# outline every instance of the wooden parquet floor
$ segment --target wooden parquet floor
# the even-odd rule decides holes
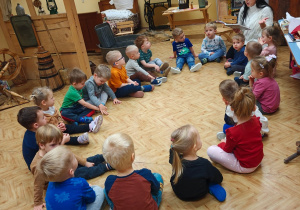
[[[206,151],[210,145],[219,144],[215,134],[222,129],[225,106],[218,91],[218,86],[221,81],[228,78],[233,79],[233,76],[228,77],[223,69],[223,63],[210,63],[202,67],[200,71],[195,73],[190,73],[185,65],[182,73],[178,75],[169,75],[167,83],[155,88],[154,92],[146,93],[143,99],[129,98],[124,98],[121,105],[113,105],[110,100],[107,104],[109,115],[104,117],[104,122],[98,134],[89,134],[91,143],[87,146],[70,146],[71,150],[80,155],[86,157],[102,152],[102,144],[106,137],[117,132],[123,132],[128,134],[134,139],[136,156],[133,168],[138,169],[145,167],[162,174],[165,183],[162,202],[160,209],[298,209],[300,205],[300,178],[300,158],[296,158],[288,164],[283,163],[283,159],[296,151],[295,141],[299,140],[300,124],[300,80],[295,80],[289,77],[292,71],[288,68],[289,52],[288,46],[280,46],[278,50],[279,59],[276,79],[279,84],[281,92],[281,99],[280,110],[272,116],[268,116],[270,132],[269,136],[263,139],[265,156],[260,167],[253,174],[237,174],[215,164],[224,176],[223,186],[227,192],[227,199],[222,204],[210,195],[199,201],[193,202],[183,202],[174,195],[169,181],[171,174],[171,166],[168,162],[171,131],[184,124],[193,124],[199,130],[204,147],[197,154],[208,159]],[[0,209],[33,209],[33,176],[28,170],[22,156],[22,141],[25,129],[17,123],[16,117],[18,110],[32,104],[26,104],[0,112]],[[175,60],[168,59],[172,54],[171,42],[161,42],[152,44],[153,55],[171,63],[171,66],[175,66]],[[194,46],[195,51],[199,53],[203,36],[196,35],[202,26],[195,26],[187,28],[183,27]],[[55,105],[59,109],[68,86],[54,94],[56,100]],[[102,187],[107,176],[116,172],[112,171],[100,177],[90,180],[89,184],[96,184]],[[28,86],[18,89],[28,96],[33,86],[39,83],[28,82]],[[104,62],[100,56],[93,56],[89,58],[97,64]]]

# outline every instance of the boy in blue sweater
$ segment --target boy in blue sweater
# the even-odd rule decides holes
[[[244,54],[245,48],[244,44],[245,40],[245,38],[243,34],[237,34],[231,39],[233,39],[233,43],[234,53],[233,57],[228,57],[228,53],[226,57],[228,60],[225,62],[224,67],[226,71],[227,75],[232,75],[235,71],[240,72],[243,74],[245,70],[245,66],[247,65],[248,61],[247,57]]]

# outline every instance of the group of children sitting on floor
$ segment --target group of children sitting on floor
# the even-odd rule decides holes
[[[218,132],[217,137],[222,143],[208,147],[207,153],[210,159],[233,171],[240,173],[251,173],[259,166],[263,158],[263,150],[262,137],[268,133],[268,119],[262,115],[276,112],[279,106],[280,98],[279,88],[274,78],[275,74],[276,54],[275,27],[268,27],[263,30],[260,42],[249,42],[244,46],[244,35],[238,34],[233,37],[233,45],[234,51],[226,54],[226,47],[221,37],[215,35],[216,27],[215,23],[208,23],[205,27],[206,38],[202,42],[201,52],[198,56],[201,62],[195,65],[196,55],[189,40],[185,36],[182,30],[178,28],[173,30],[173,51],[176,58],[176,68],[171,67],[157,58],[152,60],[151,44],[146,36],[139,36],[134,45],[128,46],[125,52],[129,59],[125,67],[125,59],[119,51],[111,51],[107,53],[106,60],[113,68],[100,64],[89,79],[81,70],[76,68],[71,71],[69,79],[71,84],[65,96],[60,111],[54,107],[54,99],[52,90],[46,87],[35,88],[31,96],[36,106],[22,108],[19,112],[17,117],[20,124],[27,129],[23,141],[23,156],[28,167],[34,176],[34,209],[41,209],[46,206],[50,209],[100,209],[105,198],[112,209],[158,209],[161,201],[164,182],[160,174],[154,173],[147,169],[134,170],[132,166],[135,156],[133,140],[127,134],[119,133],[109,136],[103,143],[103,155],[97,154],[86,159],[80,157],[74,154],[63,145],[87,145],[89,141],[88,132],[98,133],[103,120],[102,115],[108,115],[106,104],[109,97],[113,100],[113,104],[121,104],[120,98],[128,96],[137,97],[143,97],[144,93],[154,90],[154,86],[166,81],[169,72],[180,73],[185,62],[189,67],[191,72],[198,71],[205,63],[214,61],[219,62],[225,54],[227,59],[224,66],[228,75],[235,74],[242,74],[234,80],[228,79],[220,82],[219,89],[226,107],[224,121],[223,132]],[[185,125],[172,132],[170,140],[170,155],[169,161],[172,167],[171,185],[176,196],[182,200],[187,201],[199,200],[209,193],[213,195],[220,201],[224,201],[226,197],[226,190],[220,185],[223,177],[219,170],[210,163],[207,159],[197,156],[197,151],[201,149],[202,143],[197,129],[191,125]],[[106,178],[104,190],[98,186],[90,186],[85,179],[92,179],[114,168],[118,175],[111,175]],[[96,111],[102,112],[95,119],[91,117]],[[68,134],[85,133],[77,137],[70,137]],[[46,205],[43,200],[43,191],[46,187]],[[250,88],[238,85],[250,84]],[[142,85],[141,82],[149,82],[149,85]],[[262,50],[262,44],[269,45]],[[64,120],[73,123],[65,125]],[[153,72],[161,73],[160,78]]]

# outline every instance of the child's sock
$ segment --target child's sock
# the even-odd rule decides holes
[[[88,144],[89,142],[89,137],[87,132],[83,134],[77,138],[77,141],[81,144]]]
[[[81,117],[79,120],[80,123],[87,123],[87,124],[92,122],[93,120],[93,118],[92,117],[88,117],[84,116],[86,117]]]
[[[209,193],[215,197],[218,201],[223,202],[226,198],[226,192],[224,188],[219,184],[209,184]]]
[[[98,132],[103,121],[103,119],[102,115],[97,116],[89,125],[90,131],[91,132],[96,133]]]

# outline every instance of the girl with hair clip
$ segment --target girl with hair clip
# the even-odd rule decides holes
[[[215,196],[218,201],[224,201],[226,197],[226,192],[224,188],[219,184],[223,181],[223,177],[219,170],[212,165],[207,159],[197,156],[197,151],[201,149],[202,145],[199,134],[197,130],[194,126],[190,125],[185,125],[175,130],[171,135],[171,145],[169,163],[172,164],[172,176],[170,180],[173,190],[177,197],[185,201],[191,201],[198,200],[204,197],[208,192],[214,196]]]
[[[270,55],[266,57],[259,56],[254,58],[251,64],[251,74],[249,77],[249,84],[256,99],[256,104],[261,112],[264,114],[271,114],[277,111],[279,107],[280,101],[280,91],[279,87],[277,83],[273,77],[273,70],[276,65],[276,55]],[[253,80],[256,79],[256,81]]]
[[[222,139],[220,144],[211,146],[208,148],[207,153],[211,160],[215,162],[220,164],[226,168],[239,173],[250,173],[254,171],[260,164],[264,156],[263,151],[262,137],[260,132],[261,128],[261,124],[259,120],[256,116],[251,116],[252,112],[256,109],[255,104],[255,97],[249,88],[243,87],[235,93],[235,97],[231,104],[231,107],[234,112],[236,116],[238,121],[236,125],[226,130],[226,139]]]

